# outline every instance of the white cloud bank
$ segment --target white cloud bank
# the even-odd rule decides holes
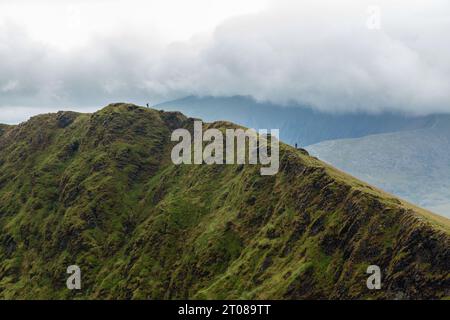
[[[356,110],[374,112],[385,110],[422,114],[450,111],[450,3],[444,0],[416,1],[335,1],[313,0],[295,1],[277,0],[264,10],[227,19],[212,31],[194,36],[188,40],[166,43],[156,27],[150,24],[145,28],[132,24],[133,17],[124,15],[118,24],[110,26],[107,32],[90,32],[79,45],[71,46],[69,50],[36,40],[18,19],[11,18],[0,20],[0,111],[3,106],[100,106],[112,101],[155,102],[191,95],[250,95],[258,99],[281,103],[295,102],[309,104],[319,109],[335,112]],[[368,5],[378,5],[381,11],[380,30],[367,29]]]

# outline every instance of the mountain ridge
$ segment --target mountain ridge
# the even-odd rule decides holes
[[[450,218],[450,192],[450,177],[448,168],[450,164],[450,141],[450,116],[446,114],[433,114],[425,116],[390,113],[371,114],[363,113],[343,113],[337,114],[321,112],[310,107],[297,104],[282,106],[267,102],[259,102],[249,97],[238,96],[232,97],[201,97],[192,96],[164,103],[158,106],[167,110],[180,109],[190,115],[203,117],[208,120],[227,119],[251,128],[280,128],[280,138],[292,145],[298,145],[310,150],[325,161],[361,179],[409,201]],[[376,144],[372,142],[385,136],[387,141]],[[354,148],[345,148],[353,142]],[[405,146],[409,146],[409,152]],[[444,165],[444,159],[448,159]],[[362,145],[365,141],[367,146]],[[423,180],[424,184],[419,183]]]
[[[167,110],[179,110],[189,115],[201,118],[207,121],[228,120],[252,128],[259,129],[276,128],[280,129],[282,140],[292,145],[296,143],[301,146],[308,146],[323,141],[348,138],[356,138],[373,134],[404,131],[430,127],[442,117],[450,119],[450,115],[442,115],[436,114],[424,116],[385,112],[377,114],[359,112],[339,113],[332,113],[322,112],[306,105],[292,104],[282,106],[267,102],[260,102],[246,96],[222,97],[204,97],[191,96],[159,104],[155,107]]]
[[[20,125],[8,127],[0,137],[0,298],[24,298],[167,299],[196,298],[241,299],[328,299],[445,298],[449,296],[450,222],[406,203],[353,178],[309,156],[306,152],[280,144],[280,172],[274,176],[260,177],[257,165],[173,165],[170,160],[170,132],[181,127],[192,131],[193,119],[176,112],[164,112],[118,102],[92,114],[65,112],[37,116]],[[79,265],[83,275],[83,290],[71,292],[65,288],[66,267],[73,264]],[[380,265],[383,271],[382,290],[367,290],[365,268],[373,264]],[[228,126],[232,123],[204,123],[205,128]]]

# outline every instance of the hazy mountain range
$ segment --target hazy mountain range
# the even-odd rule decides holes
[[[0,135],[0,299],[60,299],[64,298],[127,299],[175,299],[198,298],[234,299],[424,299],[449,297],[450,221],[412,206],[355,179],[308,155],[305,151],[281,143],[279,174],[261,177],[258,165],[174,165],[169,157],[174,143],[169,140],[175,128],[193,129],[193,119],[176,112],[163,112],[127,104],[113,104],[93,114],[62,112],[37,116],[22,124],[2,127]],[[67,267],[75,264],[82,269],[82,289],[71,291],[66,289]],[[366,285],[368,265],[378,265],[382,271],[382,290],[369,290]],[[235,127],[232,123],[216,122],[204,127],[221,129]]]
[[[207,121],[228,120],[251,128],[280,129],[280,139],[292,145],[296,143],[300,146],[306,146],[327,140],[361,137],[372,134],[420,129],[432,125],[440,115],[434,115],[421,117],[390,113],[374,114],[359,113],[339,114],[332,114],[317,111],[309,107],[296,104],[281,106],[266,102],[258,102],[251,98],[239,96],[231,97],[199,97],[192,96],[160,104],[154,107],[173,111],[178,110],[190,116],[198,117]]]
[[[249,127],[260,128],[280,128],[281,139],[293,145],[303,146],[313,154],[335,166],[383,189],[450,218],[450,116],[441,114],[422,116],[412,116],[390,113],[376,114],[333,114],[323,113],[304,106],[294,105],[283,107],[268,103],[261,103],[247,97],[236,96],[231,98],[189,97],[157,106],[169,110],[181,110],[192,116],[213,120],[229,120]]]
[[[426,128],[408,131],[367,136],[362,138],[337,140],[323,142],[308,147],[308,151],[333,165],[366,181],[398,195],[421,206],[450,217],[450,117],[443,117],[436,120],[434,124]]]

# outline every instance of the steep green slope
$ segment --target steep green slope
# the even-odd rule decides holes
[[[402,202],[332,168],[309,156],[306,152],[282,145],[280,152],[280,172],[274,176],[261,176],[257,165],[172,165],[170,158],[172,129],[183,127],[192,129],[193,120],[178,113],[161,112],[125,104],[113,104],[94,114],[60,113],[37,116],[22,124],[7,129],[0,137],[0,298],[105,298],[109,299],[246,298],[296,299],[311,298],[442,298],[450,296],[450,224],[447,219],[439,218]],[[65,286],[67,265],[80,265],[82,272],[82,291],[69,291]],[[366,267],[375,264],[382,268],[382,290],[371,291],[366,288]],[[214,123],[205,126],[221,128],[232,124]]]

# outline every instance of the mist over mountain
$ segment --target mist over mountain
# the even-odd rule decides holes
[[[401,112],[415,114],[450,113],[450,45],[446,36],[450,31],[448,0],[417,1],[399,0],[343,0],[339,1],[321,0],[253,0],[250,6],[245,1],[231,0],[165,1],[134,0],[130,2],[121,0],[108,1],[48,0],[37,5],[31,0],[1,0],[0,6],[0,109],[22,106],[36,108],[36,114],[45,112],[40,108],[66,106],[89,107],[113,101],[132,101],[144,104],[150,96],[156,103],[190,95],[217,96],[249,95],[259,100],[282,104],[292,101],[329,112]],[[376,30],[368,28],[369,7],[379,7],[381,24]],[[228,6],[236,7],[225,16],[217,17]],[[67,13],[67,6],[74,9]]]
[[[410,116],[394,113],[369,114],[365,113],[335,113],[321,112],[307,106],[292,104],[288,106],[282,106],[267,102],[258,102],[250,97],[237,96],[231,97],[199,97],[192,96],[160,104],[155,107],[167,110],[179,110],[188,115],[201,118],[210,121],[226,120],[256,129],[266,129],[275,128],[280,129],[280,139],[292,145],[296,143],[300,146],[306,146],[327,140],[361,137],[372,134],[420,129],[433,125],[440,115],[418,116]]]
[[[0,138],[0,299],[199,299],[440,299],[449,297],[450,224],[448,220],[403,202],[335,169],[299,150],[284,144],[280,144],[280,171],[275,176],[260,176],[259,165],[174,165],[170,157],[172,147],[171,132],[178,127],[193,131],[194,120],[176,112],[164,112],[128,104],[113,104],[93,114],[62,112],[37,116],[19,125],[3,127]],[[67,267],[75,264],[82,269],[82,289],[71,291],[66,288]],[[369,290],[366,285],[368,265],[378,265],[382,271],[382,290]],[[228,122],[204,123],[204,129],[237,127]]]
[[[263,316],[261,306],[275,311],[268,316],[278,316],[279,304],[292,306],[296,315],[304,316],[303,304],[287,304],[279,300],[450,300],[450,40],[450,0],[356,0],[0,0],[0,300],[152,300],[150,313],[194,319],[221,317],[217,303],[232,317]],[[199,304],[190,300],[219,300]],[[222,305],[223,300],[244,302]],[[170,304],[160,300],[178,300]],[[246,303],[255,300],[269,303]]]

